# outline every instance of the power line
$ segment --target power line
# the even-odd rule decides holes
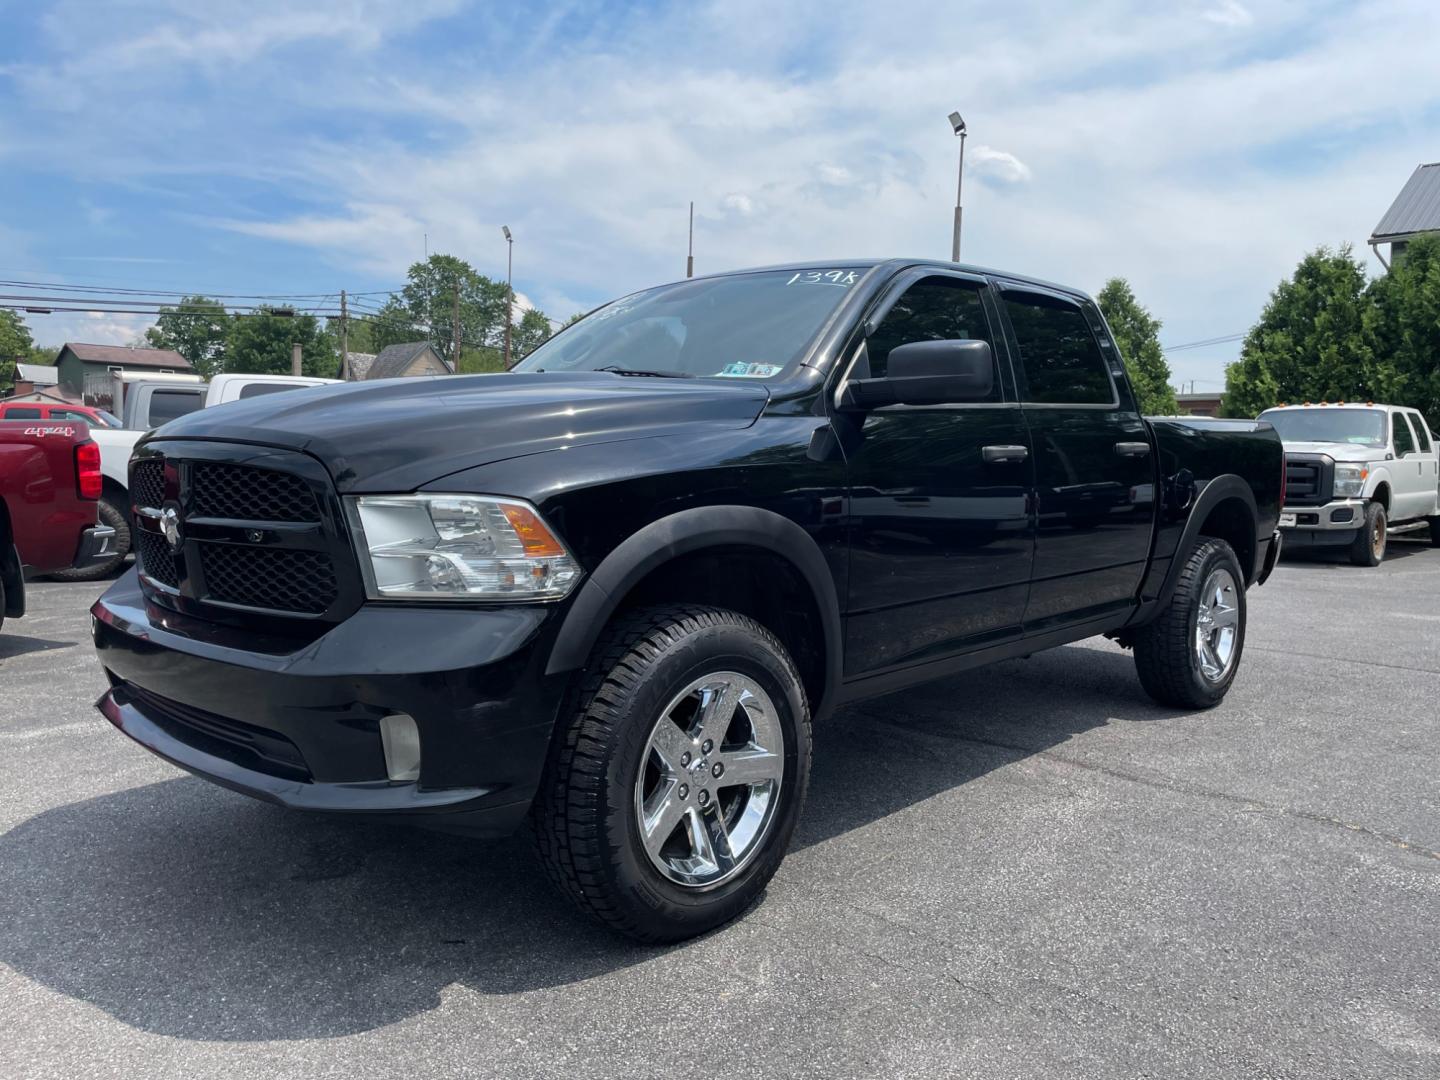
[[[71,285],[66,283],[0,279],[0,286],[12,288],[32,288],[49,289],[66,292],[101,293],[116,295],[134,295],[151,297],[166,296],[177,296],[181,297],[202,296],[208,299],[314,299],[334,296],[337,294],[295,293],[265,294],[234,294],[212,293],[201,290],[171,290],[81,285]],[[389,296],[402,290],[398,289],[351,293],[347,295],[360,297],[377,296]]]
[[[1240,332],[1161,348],[1163,353],[1169,353],[1234,342],[1242,340],[1247,336],[1247,332]]]

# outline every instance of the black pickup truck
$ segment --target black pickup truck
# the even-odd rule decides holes
[[[1245,635],[1247,586],[1264,581],[1277,557],[1283,466],[1280,440],[1266,423],[1141,418],[1112,338],[1094,302],[1072,288],[951,264],[898,260],[779,267],[689,280],[625,296],[563,330],[506,375],[381,381],[300,391],[187,415],[143,441],[132,460],[130,486],[140,562],[94,605],[96,645],[111,687],[98,706],[114,725],[167,760],[227,787],[289,807],[389,816],[486,836],[532,821],[547,871],[584,911],[644,941],[683,939],[733,918],[755,898],[782,860],[806,794],[812,726],[841,704],[1101,633],[1133,647],[1142,685],[1157,701],[1187,709],[1216,705],[1236,677]]]

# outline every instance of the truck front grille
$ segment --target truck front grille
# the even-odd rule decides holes
[[[307,550],[255,548],[223,543],[201,542],[199,548],[202,571],[208,597],[213,600],[243,606],[319,615],[323,613],[336,601],[338,588],[330,558],[325,553]]]
[[[178,587],[178,581],[172,549],[162,536],[152,532],[140,530],[136,532],[137,554],[141,567],[145,574],[157,582],[172,589]]]
[[[1332,499],[1334,467],[1333,459],[1321,454],[1286,454],[1286,494],[1285,501],[1287,506],[1316,506],[1325,504]]]
[[[321,518],[314,494],[302,479],[293,475],[274,471],[224,463],[203,462],[194,464],[191,484],[190,513],[194,516],[232,519],[295,522],[317,522]]]
[[[363,599],[363,588],[329,477],[316,461],[296,452],[210,444],[189,444],[178,441],[147,446],[131,466],[131,494],[135,507],[136,548],[142,573],[157,589],[159,601],[180,610],[232,622],[241,617],[236,608],[284,617],[338,621]]]

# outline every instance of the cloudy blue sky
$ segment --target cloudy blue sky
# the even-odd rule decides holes
[[[1440,5],[1431,0],[1355,4],[1219,0],[1167,3],[692,2],[509,4],[455,0],[136,0],[0,0],[0,277],[220,293],[365,291],[395,286],[426,243],[503,276],[502,222],[516,232],[516,287],[560,318],[616,294],[683,274],[687,201],[695,200],[698,270],[867,254],[948,255],[956,145],[944,117],[956,107],[968,118],[965,259],[1097,288],[1111,274],[1128,276],[1173,345],[1247,329],[1275,283],[1314,245],[1353,243],[1379,272],[1363,241],[1417,163],[1440,159]],[[58,315],[31,318],[38,340],[129,341],[146,319]],[[1175,378],[1216,389],[1237,344],[1174,354]]]

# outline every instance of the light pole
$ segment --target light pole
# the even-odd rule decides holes
[[[511,334],[513,319],[513,287],[512,282],[513,260],[513,237],[508,226],[502,226],[502,231],[507,244],[507,308],[505,333],[503,365],[505,370],[509,370],[510,366],[511,346]]]
[[[957,183],[957,197],[954,216],[952,248],[952,262],[959,262],[961,249],[962,204],[964,149],[967,132],[966,123],[957,111],[948,115],[953,131],[960,139],[959,169]]]

